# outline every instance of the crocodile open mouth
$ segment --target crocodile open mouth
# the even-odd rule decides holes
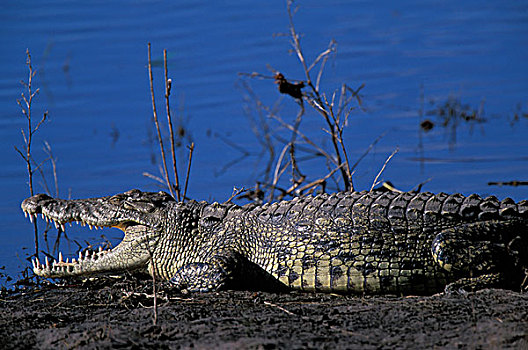
[[[45,194],[38,194],[25,199],[20,205],[25,215],[33,222],[39,214],[43,220],[53,224],[60,232],[65,230],[65,225],[77,223],[81,226],[87,226],[91,229],[117,228],[124,232],[124,238],[115,247],[106,246],[94,250],[90,247],[81,251],[78,257],[64,259],[63,254],[59,253],[56,259],[47,255],[42,263],[38,258],[32,260],[34,274],[45,277],[62,277],[86,275],[104,273],[116,273],[138,269],[149,268],[149,262],[157,247],[157,242],[163,230],[164,220],[159,218],[165,214],[161,214],[166,207],[176,202],[171,196],[164,192],[144,192],[135,189],[124,192],[109,196],[83,199],[67,199],[53,198]]]
[[[64,258],[63,253],[59,252],[56,260],[47,254],[42,262],[36,257],[32,259],[33,270],[35,274],[44,277],[62,277],[91,274],[131,268],[128,265],[121,268],[115,263],[116,249],[121,254],[129,244],[122,244],[126,239],[127,235],[130,231],[147,230],[146,226],[137,223],[129,220],[120,222],[110,222],[107,224],[98,224],[88,218],[83,218],[83,215],[71,215],[68,217],[58,218],[53,214],[49,213],[46,207],[26,205],[23,202],[22,208],[25,215],[32,223],[36,220],[39,215],[42,219],[48,223],[53,223],[56,228],[64,232],[66,223],[71,226],[75,223],[83,227],[87,226],[92,230],[101,230],[105,228],[117,228],[124,232],[125,236],[122,242],[115,247],[111,248],[104,248],[100,245],[96,250],[89,247],[79,251],[77,258]]]

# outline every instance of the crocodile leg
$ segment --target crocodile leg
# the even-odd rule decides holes
[[[192,292],[207,292],[222,289],[237,289],[274,292],[287,292],[291,289],[259,266],[238,253],[233,252],[227,254],[215,256],[211,261],[205,263],[201,262],[196,262],[187,264],[180,268],[170,280],[170,287],[181,291]]]
[[[215,255],[209,262],[204,263],[200,262],[191,263],[187,264],[180,268],[170,280],[173,288],[190,292],[207,292],[217,290],[223,287],[232,276],[235,269],[236,261],[233,253]]]
[[[492,242],[516,242],[519,238],[516,234],[519,229],[527,230],[515,222],[486,221],[462,225],[442,231],[434,239],[432,245],[432,252],[434,260],[444,269],[461,278],[446,287],[446,292],[451,292],[457,290],[471,290],[477,288],[491,287],[505,281],[507,272],[501,267],[516,265],[514,260],[519,261],[511,249],[509,244]]]
[[[464,295],[466,291],[473,291],[485,288],[493,287],[504,281],[504,273],[492,273],[490,274],[485,274],[474,277],[461,278],[456,281],[449,284],[445,287],[444,292],[447,294],[455,294],[459,293]]]

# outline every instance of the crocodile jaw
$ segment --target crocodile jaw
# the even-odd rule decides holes
[[[49,278],[70,277],[104,273],[110,273],[147,267],[161,234],[159,227],[148,222],[147,216],[134,208],[128,208],[116,199],[112,205],[100,205],[106,201],[92,200],[84,201],[55,199],[43,194],[25,199],[21,206],[25,214],[32,222],[39,214],[47,221],[53,221],[56,227],[64,229],[65,223],[77,222],[83,226],[87,225],[91,228],[113,227],[121,229],[125,234],[123,239],[115,248],[104,250],[100,247],[98,251],[92,251],[80,252],[78,259],[63,260],[63,254],[59,252],[57,259],[50,260],[47,256],[42,264],[37,257],[32,260],[33,270],[36,275]]]
[[[44,263],[41,263],[38,258],[32,259],[33,269],[34,273],[39,276],[49,278],[57,278],[81,276],[106,273],[114,273],[125,271],[130,271],[147,267],[150,257],[149,251],[154,251],[153,243],[155,242],[152,232],[149,232],[148,227],[141,225],[136,225],[126,228],[123,240],[115,247],[111,249],[105,250],[101,247],[96,251],[79,252],[79,259],[64,259],[60,251],[58,255],[58,259],[50,261],[46,255]]]

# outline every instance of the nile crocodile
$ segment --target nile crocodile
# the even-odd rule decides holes
[[[65,223],[76,222],[96,227],[116,227],[124,232],[124,239],[113,249],[80,253],[78,259],[64,260],[60,252],[58,260],[41,262],[33,259],[33,272],[39,276],[57,278],[143,269],[181,290],[206,292],[235,285],[251,289],[278,287],[311,291],[369,294],[430,294],[448,288],[480,288],[492,286],[526,290],[528,272],[528,201],[515,202],[509,198],[501,201],[494,197],[482,198],[475,194],[465,197],[459,194],[431,193],[361,192],[326,194],[301,197],[271,204],[238,206],[232,203],[178,202],[165,192],[130,191],[112,196],[77,200],[62,200],[39,194],[23,201],[22,210],[32,218],[37,214],[63,228]]]

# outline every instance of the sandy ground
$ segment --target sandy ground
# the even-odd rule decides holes
[[[27,287],[16,291],[2,292],[0,302],[0,349],[43,348],[89,348],[169,348],[274,349],[278,348],[299,349],[311,348],[324,349],[386,349],[411,348],[528,349],[528,295],[506,290],[488,289],[462,295],[445,295],[410,297],[383,296],[379,297],[343,296],[294,292],[286,293],[273,293],[238,291],[227,291],[203,294],[177,294],[158,286],[157,299],[157,320],[155,324],[151,281],[128,277],[116,280],[107,279],[62,286]]]

